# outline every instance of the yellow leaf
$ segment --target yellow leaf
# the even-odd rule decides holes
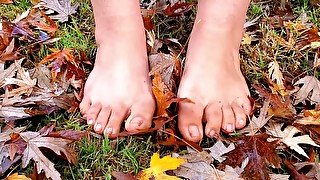
[[[165,175],[165,171],[171,170],[175,170],[176,169],[185,162],[185,160],[180,158],[174,158],[169,155],[162,158],[161,159],[159,153],[154,153],[152,157],[151,156],[150,168],[143,170],[142,174],[141,174],[139,179],[144,180],[154,179],[157,180],[179,180],[180,178],[174,176],[170,176],[166,174]]]
[[[20,175],[17,173],[15,173],[7,177],[7,180],[32,180],[24,175]]]

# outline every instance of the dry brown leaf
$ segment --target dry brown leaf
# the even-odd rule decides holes
[[[219,140],[211,147],[207,149],[210,151],[210,154],[213,158],[221,163],[222,162],[226,159],[223,155],[235,149],[235,147],[233,143],[231,143],[228,147],[224,145],[222,141]]]
[[[0,0],[0,4],[12,4],[13,2],[13,0]]]
[[[268,133],[269,134],[275,137],[281,138],[280,139],[280,141],[287,145],[287,146],[295,151],[300,154],[308,158],[308,156],[305,152],[299,145],[300,144],[308,144],[316,147],[320,147],[320,146],[315,143],[310,137],[311,136],[307,135],[296,136],[296,134],[300,132],[298,129],[292,126],[289,126],[282,130],[283,124],[278,124],[273,123],[268,125],[270,126],[266,128]],[[270,138],[270,140],[274,140],[272,139]]]
[[[275,81],[278,86],[279,91],[280,95],[285,96],[286,94],[284,84],[283,82],[284,78],[280,69],[280,67],[277,61],[273,61],[271,62],[270,62],[268,66],[269,70],[268,69],[269,78],[273,81]]]
[[[272,116],[267,116],[269,108],[270,102],[270,97],[266,102],[265,100],[263,106],[260,110],[260,113],[258,118],[254,116],[252,118],[250,121],[249,125],[243,129],[242,129],[238,132],[243,133],[248,133],[248,135],[254,135],[270,120]]]
[[[24,132],[19,134],[21,136],[23,140],[27,142],[27,147],[24,152],[23,155],[22,160],[22,164],[23,168],[27,166],[32,158],[36,164],[38,174],[39,172],[40,174],[42,170],[44,171],[47,178],[52,178],[53,180],[57,180],[61,179],[60,174],[54,167],[54,165],[50,160],[46,158],[40,150],[39,147],[43,147],[51,149],[54,152],[58,155],[61,155],[61,152],[66,156],[70,163],[70,157],[73,152],[69,152],[67,145],[73,141],[61,138],[45,137],[44,137],[38,132]]]
[[[76,12],[77,7],[78,9],[79,4],[71,5],[71,1],[69,0],[41,0],[41,5],[59,14],[55,15],[50,15],[51,18],[54,19],[64,22],[68,21],[70,15],[75,14]]]
[[[295,103],[293,104],[297,104],[301,102],[304,103],[305,103],[306,100],[311,100],[309,101],[313,104],[317,104],[320,103],[320,83],[318,79],[316,77],[312,76],[305,76],[305,77],[299,80],[295,83],[295,85],[299,85],[302,84],[302,86],[295,96]]]

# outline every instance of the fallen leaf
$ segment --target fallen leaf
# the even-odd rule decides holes
[[[11,175],[6,178],[6,180],[32,180],[24,175],[20,175],[17,173],[15,173]]]
[[[238,132],[243,133],[247,133],[251,136],[256,134],[271,118],[273,116],[269,116],[267,115],[268,113],[270,102],[270,98],[266,101],[264,101],[263,106],[260,110],[260,113],[257,119],[254,115],[250,121],[249,125],[243,129],[242,129]]]
[[[76,12],[76,10],[79,6],[79,4],[71,5],[71,1],[69,0],[41,0],[41,5],[45,7],[58,13],[57,15],[50,15],[51,18],[54,19],[64,22],[68,21],[70,15],[75,14]]]
[[[268,115],[275,117],[280,117],[288,119],[294,119],[292,118],[296,115],[296,111],[292,104],[292,100],[291,100],[290,96],[281,97],[277,94],[271,94],[270,92],[259,86],[254,84],[253,87],[256,89],[260,96],[264,97],[265,99],[269,99],[270,97],[270,103],[271,107],[268,110]]]
[[[312,110],[306,110],[301,113],[302,115],[302,117],[297,119],[295,122],[296,123],[304,125],[320,125],[320,110],[316,109]]]
[[[0,4],[12,4],[13,2],[13,0],[0,0]]]
[[[249,179],[253,177],[256,179],[270,179],[270,177],[267,168],[270,164],[276,168],[280,168],[280,160],[281,160],[276,151],[276,147],[277,147],[276,143],[272,142],[268,142],[267,140],[269,136],[266,134],[258,134],[260,135],[248,136],[244,136],[232,139],[235,144],[235,149],[226,154],[227,158],[223,163],[223,165],[228,165],[232,167],[240,166],[245,159],[249,158],[248,164],[245,168],[241,175],[244,179],[248,178]]]
[[[70,149],[68,149],[67,145],[73,141],[61,138],[45,137],[41,136],[39,132],[23,132],[19,134],[21,136],[23,140],[27,142],[27,147],[23,153],[22,162],[22,167],[25,168],[29,163],[32,158],[36,164],[38,174],[39,172],[40,174],[42,170],[44,171],[47,178],[57,179],[61,179],[60,174],[54,167],[54,164],[48,159],[43,154],[40,150],[39,147],[44,147],[49,149],[56,153],[57,155],[61,155],[61,152],[66,156],[70,163],[74,152],[70,152]]]
[[[269,78],[273,81],[275,81],[278,86],[280,95],[284,96],[286,95],[285,90],[284,84],[283,82],[284,78],[280,69],[280,67],[277,61],[274,61],[270,62],[268,66],[269,70],[268,69],[269,74]]]
[[[266,128],[268,133],[269,134],[275,137],[281,138],[280,139],[280,141],[287,145],[290,149],[292,149],[298,153],[308,158],[308,156],[305,152],[299,145],[300,144],[308,144],[316,147],[320,147],[320,146],[315,143],[310,137],[309,135],[296,136],[296,134],[300,132],[298,129],[292,126],[289,126],[282,130],[283,124],[277,123],[273,123],[268,125],[270,126]]]
[[[290,175],[276,174],[270,174],[270,179],[273,180],[289,180]]]
[[[210,154],[213,158],[221,163],[222,162],[227,158],[221,156],[235,149],[235,147],[233,143],[231,143],[228,147],[224,145],[222,141],[219,140],[211,147],[207,149],[210,151]]]
[[[314,162],[302,162],[300,163],[295,163],[294,165],[298,171],[301,169],[308,167],[310,167],[308,172],[305,175],[311,178],[320,179],[320,163]]]
[[[312,76],[305,76],[305,77],[299,80],[295,83],[295,85],[299,85],[301,84],[303,85],[300,89],[296,94],[295,99],[295,103],[293,104],[299,104],[297,103],[303,102],[303,104],[306,100],[310,100],[311,103],[314,104],[320,103],[320,83],[318,79],[316,77]]]
[[[137,180],[137,178],[131,174],[125,174],[122,172],[114,172],[116,171],[112,172],[112,176],[117,180]]]
[[[176,180],[180,179],[179,178],[165,174],[165,171],[170,170],[174,170],[178,168],[179,166],[185,162],[185,160],[180,158],[174,158],[169,155],[166,156],[162,158],[161,159],[159,153],[154,153],[152,157],[151,158],[150,167],[147,169],[143,170],[140,176],[139,175],[139,179],[143,180],[156,179]]]

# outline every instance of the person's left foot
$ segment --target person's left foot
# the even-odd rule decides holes
[[[219,133],[222,128],[226,133],[230,133],[237,129],[243,128],[246,124],[246,120],[251,110],[251,105],[248,97],[250,94],[244,78],[240,70],[239,47],[239,43],[232,38],[238,36],[231,33],[238,33],[231,30],[209,27],[208,29],[205,24],[200,23],[199,26],[194,28],[190,40],[184,74],[182,78],[178,93],[178,97],[183,98],[187,98],[195,103],[185,102],[181,102],[179,106],[178,123],[179,129],[184,138],[190,141],[199,142],[203,137],[203,129],[202,122],[206,122],[204,133],[209,137],[213,137]]]

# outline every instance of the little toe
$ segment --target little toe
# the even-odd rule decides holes
[[[232,107],[234,114],[236,122],[235,125],[236,129],[240,129],[244,127],[246,125],[246,121],[247,117],[245,110],[238,104],[235,101],[232,105]]]
[[[92,104],[88,110],[86,116],[87,120],[87,124],[89,125],[93,125],[95,122],[98,116],[99,112],[100,112],[102,107],[100,103],[94,103],[96,104]]]
[[[221,105],[218,103],[213,103],[211,104],[210,104],[205,108],[204,117],[206,121],[205,132],[206,136],[212,138],[219,134],[222,123],[222,112]]]
[[[111,113],[111,108],[108,106],[104,106],[106,107],[103,107],[99,113],[98,117],[97,118],[94,126],[94,130],[98,133],[102,133],[106,126]]]
[[[86,115],[88,111],[88,110],[90,107],[91,102],[90,101],[88,98],[84,97],[81,102],[79,106],[80,111],[82,115]]]
[[[235,118],[234,113],[230,105],[224,105],[222,108],[223,115],[223,119],[222,128],[223,129],[227,132],[230,133],[234,131],[235,129]]]
[[[111,138],[115,138],[118,133],[119,133],[122,123],[126,117],[128,110],[128,108],[126,107],[116,107],[118,108],[113,107],[112,110],[109,120],[105,129],[104,130],[104,135]]]
[[[199,142],[203,137],[202,116],[203,118],[203,108],[198,104],[187,102],[181,102],[180,104],[179,102],[178,122],[178,126],[181,133],[184,138],[189,141],[195,142]]]
[[[150,128],[152,124],[152,120],[155,109],[155,104],[153,99],[149,100],[145,100],[144,102],[137,103],[131,107],[130,112],[130,114],[125,124],[125,129],[130,132],[135,132],[141,130]]]

